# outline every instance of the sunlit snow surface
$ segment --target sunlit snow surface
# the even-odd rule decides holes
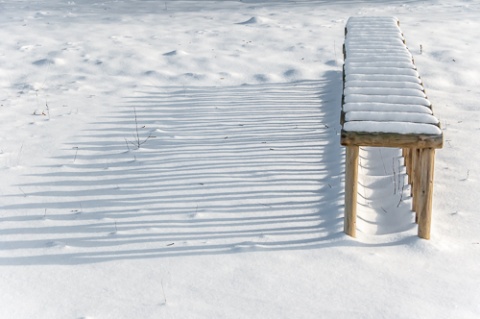
[[[475,147],[479,129],[480,47],[478,43],[480,4],[470,1],[55,1],[0,1],[0,199],[0,318],[478,318],[480,301],[479,274],[480,255],[478,182],[480,156]],[[344,150],[339,144],[344,28],[349,16],[379,15],[397,17],[445,136],[445,148],[437,151],[432,238],[429,242],[417,238],[403,161],[398,150],[376,148],[360,150],[358,239],[343,235]],[[417,89],[416,82],[397,89]],[[415,104],[402,112],[416,112]],[[360,110],[363,101],[354,101]]]

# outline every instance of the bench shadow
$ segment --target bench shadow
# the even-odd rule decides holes
[[[408,183],[408,179],[401,150],[397,148],[361,147],[359,157],[359,178],[358,193],[359,219],[357,226],[360,231],[381,235],[412,231],[416,228],[415,220],[415,215],[411,210],[412,199],[410,194],[411,188]]]
[[[62,165],[39,168],[18,185],[24,191],[3,208],[14,213],[0,219],[1,224],[9,223],[1,231],[14,239],[0,244],[0,265],[55,264],[76,264],[120,260],[281,250],[314,249],[325,247],[364,245],[343,235],[343,205],[344,151],[339,142],[339,122],[342,81],[341,72],[331,71],[321,80],[276,84],[248,85],[233,87],[151,87],[126,97],[116,112],[94,122],[65,148],[65,155],[54,160]]]

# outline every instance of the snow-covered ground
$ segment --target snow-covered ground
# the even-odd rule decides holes
[[[26,1],[0,0],[0,318],[471,318],[480,318],[480,232],[479,197],[480,152],[476,149],[480,125],[480,46],[478,39],[480,4],[476,1],[264,1],[256,0],[234,1]],[[418,239],[399,151],[391,149],[362,149],[360,163],[358,239],[343,235],[344,150],[339,143],[343,29],[349,16],[384,15],[397,16],[445,134],[445,148],[437,151],[432,240]]]

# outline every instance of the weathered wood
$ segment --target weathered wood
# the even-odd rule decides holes
[[[413,149],[412,151],[413,153],[412,158],[413,166],[412,197],[412,209],[416,214],[415,218],[415,222],[418,223],[419,215],[420,212],[418,208],[419,193],[421,180],[422,177],[421,172],[421,167],[420,156],[422,149]]]
[[[414,180],[415,160],[415,149],[413,148],[412,147],[409,151],[408,157],[409,157],[408,177],[408,181],[411,187],[410,188],[410,195],[413,196]]]
[[[413,167],[412,163],[413,151],[411,148],[405,148],[405,161],[406,171],[408,178],[408,184],[411,185],[412,185],[413,177]]]
[[[414,195],[413,194],[412,192],[413,188],[413,171],[414,173],[413,164],[413,153],[414,153],[413,149],[409,148],[403,148],[402,154],[404,158],[404,164],[406,168],[407,180],[407,184],[410,185],[410,192],[411,190],[410,196]]]
[[[380,132],[373,133],[367,132],[353,132],[342,130],[341,133],[341,144],[345,146],[365,146],[386,147],[409,148],[443,148],[443,135],[433,135],[411,134],[384,133]]]
[[[418,191],[415,192],[418,197],[417,203],[418,217],[418,237],[426,239],[430,239],[431,224],[432,216],[433,181],[434,173],[434,163],[435,149],[421,149],[418,160],[420,171],[419,175],[420,180],[418,184]]]
[[[345,166],[346,170],[345,181],[345,202],[344,225],[344,232],[352,237],[356,237],[356,218],[357,196],[358,172],[358,164],[359,146],[350,146],[346,148],[346,159]]]
[[[404,165],[406,168],[406,172],[408,179],[407,183],[410,184],[410,170],[411,166],[410,157],[410,148],[403,148],[402,151],[402,155],[404,159]]]

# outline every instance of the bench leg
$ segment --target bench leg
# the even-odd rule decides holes
[[[348,235],[354,237],[356,236],[356,219],[357,197],[358,171],[358,164],[359,146],[347,146],[346,149],[346,159],[345,166],[346,170],[345,181],[345,201],[344,224],[344,232]]]
[[[414,150],[409,148],[404,148],[403,151],[404,161],[406,169],[406,171],[408,179],[408,184],[411,185],[413,184],[413,169],[412,164],[413,166],[412,159]]]
[[[406,172],[408,180],[408,184],[410,185],[410,196],[413,197],[413,189],[414,169],[413,158],[415,150],[410,148],[404,148],[403,150],[404,164],[406,168]],[[416,212],[415,211],[414,208],[412,203],[412,211]]]
[[[412,149],[412,165],[411,169],[412,173],[411,185],[412,207],[412,211],[416,212],[415,218],[415,222],[418,223],[418,218],[419,214],[418,205],[419,196],[418,192],[420,188],[421,176],[421,171],[422,169],[420,165],[422,163],[419,161],[421,149]]]
[[[418,237],[426,239],[430,239],[430,234],[432,214],[433,183],[434,171],[434,164],[435,150],[432,148],[427,148],[419,150],[419,154],[417,159],[418,163],[417,167],[419,171],[417,175],[419,179],[417,190],[415,195],[417,195],[416,206],[418,221]]]

